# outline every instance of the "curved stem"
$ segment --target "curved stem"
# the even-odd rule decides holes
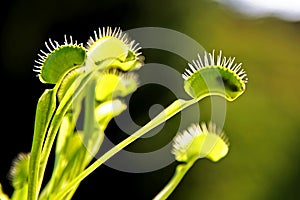
[[[154,200],[163,200],[167,199],[172,192],[173,192],[180,182],[185,175],[188,171],[193,165],[195,161],[191,160],[193,161],[191,161],[187,163],[178,165],[176,168],[175,174],[174,174],[172,178],[169,182],[163,189],[163,190],[156,195],[153,199]]]
[[[162,112],[140,129],[130,136],[111,149],[102,156],[96,161],[92,164],[80,174],[73,180],[63,189],[52,199],[57,200],[61,199],[67,192],[68,192],[85,178],[102,164],[110,158],[135,140],[140,137],[167,120],[185,108],[199,101],[199,99],[195,99],[187,101],[186,100],[178,99],[169,106]]]

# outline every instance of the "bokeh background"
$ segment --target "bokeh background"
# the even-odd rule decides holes
[[[29,152],[33,133],[35,107],[39,97],[47,86],[41,84],[32,70],[38,51],[44,48],[44,42],[50,37],[62,43],[64,34],[71,35],[80,42],[85,42],[95,29],[104,26],[118,26],[125,30],[134,28],[151,26],[169,28],[183,33],[198,41],[206,50],[222,49],[224,54],[236,57],[238,62],[242,62],[250,80],[246,92],[238,100],[227,104],[227,114],[224,129],[229,137],[231,145],[229,155],[218,163],[213,163],[207,160],[198,160],[169,199],[238,200],[253,200],[300,199],[299,185],[300,173],[300,108],[299,104],[300,96],[299,84],[300,64],[300,22],[296,20],[291,21],[273,16],[248,16],[236,11],[229,6],[210,0],[170,1],[147,1],[55,0],[50,1],[30,0],[12,0],[1,6],[1,42],[0,73],[2,110],[0,145],[0,181],[6,193],[11,194],[13,189],[6,177],[13,159],[20,152]],[[117,171],[104,165],[83,181],[75,194],[73,199],[147,199],[151,199],[158,193],[172,176],[177,163],[172,164],[154,172],[135,174]],[[138,89],[129,107],[136,124],[144,125],[149,119],[148,111],[152,104],[166,105],[174,100],[174,95],[166,88],[152,85]],[[155,150],[172,139],[178,127],[178,115],[168,122],[159,135],[130,146],[130,150],[139,152]],[[181,73],[186,66],[186,62],[177,56],[166,52],[148,49],[143,52],[146,57],[146,62],[154,62],[163,63],[173,67]],[[206,120],[210,117],[210,101],[207,99],[199,103],[201,109],[201,119]],[[115,135],[116,124],[112,121],[106,133],[116,142],[123,138]]]

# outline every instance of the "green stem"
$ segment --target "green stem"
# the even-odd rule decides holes
[[[85,159],[86,161],[86,157],[89,153],[89,140],[93,137],[91,136],[95,131],[95,126],[94,128],[95,122],[94,110],[95,106],[95,83],[96,85],[95,79],[94,81],[90,81],[89,87],[87,89],[87,93],[85,97],[84,116],[85,116],[84,120],[83,131],[84,129],[83,144],[84,144],[88,145],[75,155],[76,157],[76,168],[75,168],[70,172],[72,173],[70,177],[70,179],[72,179],[78,175],[81,171],[83,171],[86,166]],[[64,200],[68,200],[71,199],[74,194],[79,186],[79,184],[77,184],[64,198]]]
[[[72,104],[73,100],[78,97],[89,81],[91,77],[92,76],[88,76],[86,78],[88,79],[83,81],[83,84],[81,84],[77,87],[76,85],[75,88],[79,88],[75,91],[75,93],[72,92],[72,89],[68,91],[62,100],[58,107],[49,127],[46,139],[43,147],[41,159],[40,164],[39,177],[40,177],[39,181],[39,185],[38,189],[40,189],[43,179],[43,175],[44,175],[48,159],[55,139],[60,126],[64,116],[69,109]],[[78,83],[74,83],[75,85]]]
[[[56,101],[55,90],[46,90],[39,99],[37,106],[36,113],[34,131],[33,141],[31,149],[29,165],[28,188],[28,200],[36,200],[38,196],[38,191],[39,185],[38,187],[39,175],[39,166],[40,160],[43,144],[44,139],[47,133],[47,128],[51,121],[51,119],[54,114],[56,105]]]
[[[195,161],[196,160],[193,160],[187,163],[178,165],[176,168],[175,174],[174,174],[172,178],[169,182],[153,199],[154,200],[163,200],[167,199],[172,192],[173,192],[180,182],[185,175],[188,171],[193,165]]]
[[[63,189],[52,199],[57,200],[59,200],[68,192],[85,178],[102,164],[114,155],[131,143],[152,129],[156,127],[170,118],[185,108],[199,101],[199,99],[195,99],[187,101],[186,100],[178,99],[169,106],[162,112],[144,126],[133,134],[108,151],[96,161],[87,168],[74,179]]]
[[[109,66],[113,61],[113,59],[108,59],[101,62],[98,67],[88,71],[84,74],[79,75],[77,79],[70,87],[64,96],[56,110],[50,124],[47,127],[47,136],[43,146],[41,160],[40,159],[39,178],[37,190],[38,192],[41,187],[48,159],[55,139],[63,118],[75,99],[78,100],[78,99],[92,78],[93,79],[98,72],[98,71],[103,69],[104,66]],[[55,87],[55,97],[58,90],[61,84],[57,84]],[[34,200],[36,199],[31,199]]]
[[[53,119],[48,131],[48,134],[45,141],[44,145],[40,162],[39,173],[39,182],[38,189],[40,189],[42,184],[43,179],[43,175],[44,175],[47,163],[53,144],[62,120],[69,107],[69,106],[71,103],[71,99],[67,99],[70,100],[65,104],[59,104],[64,106],[59,106]]]
[[[63,172],[68,168],[65,165],[66,149],[66,145],[68,142],[69,137],[73,134],[75,127],[75,123],[73,120],[74,115],[70,113],[66,113],[60,127],[60,129],[58,133],[57,140],[55,156],[54,168],[52,172],[51,178],[40,194],[38,199],[40,200],[48,198],[49,194],[56,190],[53,188],[59,188],[60,182],[66,173]]]

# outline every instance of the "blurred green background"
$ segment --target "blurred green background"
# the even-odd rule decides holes
[[[135,1],[57,0],[49,1],[27,0],[13,0],[1,7],[1,60],[2,111],[0,149],[1,160],[0,181],[8,195],[13,191],[6,177],[12,160],[19,152],[30,152],[36,102],[46,87],[40,83],[32,69],[39,49],[44,49],[44,42],[51,38],[62,42],[64,34],[71,35],[80,42],[85,42],[95,29],[104,26],[119,26],[124,30],[134,28],[152,26],[173,29],[189,36],[200,43],[207,50],[222,49],[225,55],[236,57],[237,62],[242,62],[249,78],[246,92],[238,100],[227,104],[227,114],[224,129],[229,137],[231,145],[229,155],[218,163],[213,163],[207,160],[199,160],[169,199],[236,200],[253,200],[300,199],[299,181],[300,177],[300,125],[299,121],[300,113],[299,101],[300,97],[299,81],[300,67],[300,22],[289,22],[274,17],[252,18],[240,14],[221,4],[207,0],[198,1],[194,0],[182,2],[169,0],[161,1]],[[107,199],[152,199],[171,177],[177,164],[173,163],[164,168],[153,172],[138,174],[121,172],[103,165],[82,183],[73,199],[95,199],[102,195]],[[144,124],[149,119],[147,111],[150,103],[160,103],[166,105],[174,100],[174,96],[163,88],[149,87],[137,91],[144,96],[135,97],[132,113],[137,123]],[[178,129],[178,116],[168,122],[159,135],[147,140],[149,145],[131,145],[132,151],[151,151],[151,144],[162,145],[170,141],[176,133],[170,131]],[[146,62],[165,63],[181,72],[186,66],[186,61],[165,52],[145,50]],[[202,119],[209,119],[209,98],[200,103]],[[107,131],[117,142],[121,137],[113,136],[112,132],[117,129],[112,121]],[[148,97],[155,94],[155,101]]]

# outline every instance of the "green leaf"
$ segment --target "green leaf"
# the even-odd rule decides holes
[[[53,89],[46,89],[39,99],[37,106],[35,120],[34,133],[32,146],[30,156],[29,170],[28,185],[29,187],[28,191],[28,195],[29,199],[37,199],[37,192],[39,189],[38,183],[39,177],[38,169],[39,171],[40,158],[44,140],[47,133],[47,128],[55,111],[56,107],[56,97],[55,93]]]
[[[11,200],[27,200],[28,188],[28,184],[26,183],[23,187],[19,189],[15,189],[13,194],[12,195]]]

